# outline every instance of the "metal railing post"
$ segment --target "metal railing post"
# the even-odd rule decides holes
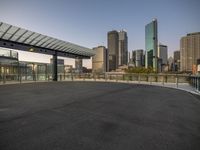
[[[5,72],[3,75],[3,84],[7,83],[6,82]]]
[[[152,84],[152,76],[149,76],[150,84]]]
[[[71,74],[71,79],[73,82],[73,74]]]
[[[93,74],[94,81],[96,81],[96,74]]]
[[[140,74],[138,74],[138,83],[140,83]]]
[[[178,88],[178,76],[176,76],[176,88]]]
[[[195,80],[193,76],[192,79],[192,86],[195,87]]]
[[[20,85],[22,82],[22,75],[20,71]]]
[[[162,80],[163,78],[162,82],[163,87],[164,85],[165,75],[164,77],[164,74]]]
[[[198,87],[197,82],[197,77],[195,77],[195,87],[197,91],[197,85]]]

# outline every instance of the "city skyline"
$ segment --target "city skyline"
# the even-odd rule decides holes
[[[84,1],[72,0],[58,2],[54,1],[18,1],[2,0],[0,3],[0,14],[1,12],[0,20],[4,22],[12,24],[24,28],[67,41],[75,43],[91,48],[101,45],[106,46],[107,44],[107,32],[111,30],[120,30],[125,29],[127,32],[129,37],[128,46],[129,47],[128,51],[131,51],[135,49],[145,49],[145,25],[150,22],[153,18],[157,18],[158,22],[158,41],[168,46],[169,52],[169,56],[173,56],[173,51],[180,49],[180,38],[188,33],[196,32],[200,31],[200,22],[199,17],[200,11],[198,8],[200,1],[196,0],[192,0],[162,1],[154,0],[150,2],[144,0],[140,1],[127,1],[129,0],[121,1],[94,1],[88,0]],[[23,53],[24,57],[20,52],[20,56],[26,58],[31,57],[35,60],[38,55],[36,54],[27,54]],[[83,61],[83,65],[91,67],[91,60]],[[42,59],[49,62],[49,56],[42,56]],[[67,59],[68,62],[74,62],[74,60]]]

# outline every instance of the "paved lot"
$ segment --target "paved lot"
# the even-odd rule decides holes
[[[115,83],[74,82],[53,82],[51,83],[42,83],[15,85],[6,85],[0,86],[0,149],[3,150],[86,150],[191,150],[200,150],[200,98],[186,92],[174,89],[165,88],[147,85],[143,85]]]

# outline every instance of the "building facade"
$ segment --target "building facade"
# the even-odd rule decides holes
[[[0,82],[4,80],[9,81],[14,81],[25,80],[29,81],[44,80],[51,80],[52,78],[53,64],[51,63],[30,62],[24,61],[19,61],[18,58],[18,52],[5,48],[1,48],[0,46]],[[71,73],[72,67],[73,66],[65,65],[64,64],[64,60],[60,59],[57,60],[60,62],[57,67],[58,79],[62,80],[65,79],[67,74],[70,73]],[[52,58],[50,61],[52,62]]]
[[[119,42],[119,36],[117,31],[113,30],[113,31],[108,32],[107,37],[108,52],[109,60],[109,71],[112,71],[117,69],[118,65],[118,58]]]
[[[187,36],[182,37],[180,41],[180,65],[181,71],[186,72],[192,72],[195,67],[197,63],[197,60],[200,59],[200,32],[195,32],[197,33],[191,33],[187,34]]]
[[[108,71],[109,70],[108,67],[109,67],[108,64],[108,54],[107,49],[103,46],[99,46],[92,49],[94,50],[96,54],[92,57],[92,72],[97,73],[103,73]]]
[[[157,49],[158,48],[157,44],[158,42],[158,38],[157,34],[158,36],[157,25],[157,21],[155,18],[153,21],[145,26],[145,47],[146,51],[145,56],[145,67],[147,68],[152,67],[154,71],[157,71],[158,67]]]
[[[120,66],[127,65],[128,63],[128,41],[127,32],[123,31],[125,30],[119,31],[119,32],[115,30],[108,32],[107,36],[108,38],[107,44],[108,46],[108,51],[109,67],[109,71],[114,71]]]
[[[144,65],[144,60],[145,62],[144,57],[144,50],[140,49],[132,51],[132,60],[135,67],[143,67]]]
[[[165,45],[159,44],[158,47],[158,59],[161,59],[162,61],[162,65],[167,65],[168,57],[168,47]]]
[[[128,61],[128,41],[127,32],[126,32],[122,30],[123,31],[119,31],[119,43],[118,58],[118,66],[120,66],[127,65]]]
[[[3,80],[4,76],[6,76],[10,79],[14,78],[14,76],[10,76],[11,74],[14,75],[14,74],[18,74],[19,70],[18,68],[19,68],[18,52],[10,50],[11,49],[1,48],[0,46],[0,81]]]

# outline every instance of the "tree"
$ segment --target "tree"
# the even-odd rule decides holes
[[[147,68],[143,67],[132,67],[124,70],[126,71],[124,72],[129,73],[155,73],[155,70],[154,72],[152,67]]]

